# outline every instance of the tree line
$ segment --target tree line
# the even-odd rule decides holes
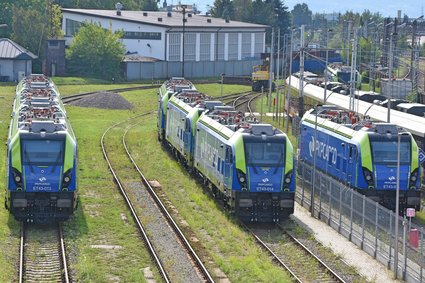
[[[322,13],[313,13],[305,3],[297,4],[290,12],[283,0],[215,0],[207,13],[214,17],[259,24],[267,25],[281,31],[282,34],[289,34],[294,26],[306,25],[306,35],[307,41],[320,41],[324,47],[347,49],[351,34],[357,27],[359,31],[361,51],[369,50],[369,55],[361,58],[362,61],[372,60],[367,56],[380,56],[376,39],[377,34],[382,42],[383,27],[378,27],[378,23],[382,23],[385,19],[378,13],[373,13],[367,10],[362,13],[347,12],[335,14],[331,17]],[[63,38],[63,32],[61,28],[61,8],[102,9],[115,9],[116,0],[0,0],[0,23],[8,26],[0,28],[0,36],[9,38],[30,51],[40,58],[34,62],[35,71],[41,71],[41,63],[45,57],[46,39],[51,38]],[[90,28],[81,29],[82,34],[67,50],[67,60],[68,71],[86,75],[118,77],[119,69],[119,58],[123,58],[125,50],[119,40],[122,34],[103,29],[98,25],[92,23]],[[155,0],[120,0],[125,10],[157,11],[159,3]],[[111,65],[107,68],[96,65],[106,63],[99,59],[94,59],[100,55],[105,56],[112,56],[111,62],[117,62],[115,68]],[[399,47],[406,47],[408,34],[402,34],[397,38]],[[271,29],[268,29],[266,40],[268,45],[271,41]],[[97,46],[98,48],[82,48],[85,46]],[[404,14],[403,21],[408,21],[408,17]],[[114,50],[99,50],[99,48],[108,48]]]

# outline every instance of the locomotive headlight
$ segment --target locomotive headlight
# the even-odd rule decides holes
[[[21,181],[21,177],[17,175],[17,177],[16,175],[14,179],[15,181],[15,182],[19,183]]]
[[[292,180],[292,172],[294,171],[290,170],[285,176],[285,180],[284,178],[285,184],[290,184]]]
[[[72,172],[71,170],[73,169],[70,169],[64,173],[64,175],[62,185],[65,188],[67,188],[69,185],[72,178]]]
[[[366,175],[366,180],[369,181],[372,179],[371,175]]]
[[[414,182],[418,179],[417,178],[415,175],[412,175],[410,179],[411,179],[412,182]]]
[[[245,179],[242,175],[239,179],[239,180],[241,183],[245,182]]]

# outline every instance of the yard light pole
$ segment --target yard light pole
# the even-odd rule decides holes
[[[323,102],[326,103],[327,97],[327,92],[328,74],[327,68],[329,57],[328,59],[329,54],[328,56],[329,47],[328,49],[329,32],[331,32],[334,30],[332,29],[327,29],[326,32],[326,51],[325,68],[324,72],[325,76],[324,76],[325,81],[324,94],[324,98]]]
[[[221,73],[221,99],[223,96],[223,84],[225,73]]]
[[[181,69],[182,77],[186,76],[185,75],[185,72],[184,68],[185,62],[185,29],[186,17],[185,19],[186,10],[187,6],[185,5],[181,5],[182,9],[183,9],[182,14],[183,12],[183,18],[182,23],[183,27],[182,32],[182,71]]]
[[[395,221],[395,241],[394,250],[395,248],[394,255],[394,270],[396,279],[397,279],[398,273],[398,251],[399,223],[399,201],[400,179],[400,150],[401,136],[405,135],[409,136],[409,132],[400,132],[399,134],[398,132],[397,149],[397,173],[396,190],[396,194]]]
[[[330,105],[316,105],[315,108],[315,125],[314,129],[313,150],[313,176],[311,192],[310,203],[310,208],[311,216],[314,217],[314,193],[315,189],[316,169],[316,160],[317,140],[317,116],[327,110],[334,110],[336,106]]]

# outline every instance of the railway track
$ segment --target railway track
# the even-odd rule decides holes
[[[54,225],[44,226],[29,226],[28,224],[22,223],[21,228],[20,251],[19,276],[19,282],[63,282],[67,283],[71,281],[68,274],[68,269],[66,253],[61,224],[59,223]]]
[[[267,227],[263,225],[259,226],[248,226],[248,224],[242,224],[252,235],[260,246],[266,250],[273,257],[274,261],[288,271],[289,274],[293,277],[296,282],[347,282],[334,271],[316,255],[283,227],[277,224]],[[273,234],[277,235],[276,239],[272,239]]]
[[[111,172],[130,210],[140,232],[162,276],[166,282],[176,281],[180,281],[178,276],[182,276],[190,282],[214,282],[214,281],[206,268],[191,246],[189,242],[177,225],[164,205],[158,197],[134,160],[128,148],[125,140],[127,132],[138,123],[132,125],[127,127],[122,137],[122,143],[127,154],[139,176],[143,184],[143,188],[138,188],[138,192],[134,192],[134,187],[133,189],[123,184],[124,182],[119,179],[117,171],[112,165],[111,160],[105,146],[105,137],[111,129],[126,125],[133,119],[151,114],[153,112],[148,112],[113,125],[105,131],[101,139],[101,146]],[[144,214],[149,212],[153,215],[145,215],[144,218],[155,218],[154,223],[142,224],[142,215],[137,212],[136,201],[138,207],[143,207]],[[180,254],[184,254],[178,258],[180,262],[172,264],[174,256],[178,256]],[[175,250],[168,250],[168,245]],[[143,196],[139,195],[141,193],[145,194]],[[144,202],[142,205],[140,201]]]
[[[137,86],[133,87],[119,88],[107,90],[100,91],[101,92],[124,92],[136,90],[153,89],[155,89],[159,87],[159,85],[150,85],[148,86]],[[96,91],[94,92],[89,92],[76,94],[67,96],[62,98],[63,103],[68,103],[76,101],[81,99],[84,97],[99,93],[99,91]]]

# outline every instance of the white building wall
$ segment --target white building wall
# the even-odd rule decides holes
[[[140,55],[156,58],[161,60],[165,60],[165,44],[166,28],[163,27],[136,23],[120,21],[98,17],[91,17],[93,23],[99,23],[103,28],[107,29],[111,28],[113,32],[120,30],[138,32],[161,32],[161,40],[143,39],[122,39],[122,42],[128,52],[136,52]],[[87,20],[86,16],[75,14],[63,13],[62,27],[66,31],[66,19],[70,19],[75,21],[82,22]],[[73,38],[65,35],[65,41],[66,45],[69,45]]]
[[[173,50],[179,52],[179,58],[171,58],[170,52],[172,52],[170,35],[180,33],[177,31],[172,31],[168,34],[169,27],[164,27],[116,20],[90,16],[93,22],[98,23],[105,29],[111,28],[113,32],[119,30],[138,32],[158,32],[162,35],[160,40],[148,39],[121,39],[128,53],[129,52],[134,52],[138,55],[156,58],[160,60],[173,61],[183,61],[183,49],[181,45],[183,41],[183,35],[179,34],[178,44],[181,46],[179,51],[174,45]],[[205,32],[211,35],[210,48],[210,61],[221,60],[229,61],[229,32],[238,32],[238,51],[237,60],[241,60],[247,55],[241,56],[247,53],[242,45],[242,33],[251,33],[250,57],[258,56],[260,52],[265,52],[265,31],[258,29],[250,31],[236,28],[220,29],[216,31],[212,29],[210,31],[206,30]],[[66,19],[70,19],[79,22],[83,22],[87,20],[87,16],[63,12],[63,29],[66,30]],[[200,44],[200,35],[202,32],[196,31],[196,53],[193,60],[200,61]],[[69,36],[65,36],[67,46],[73,38]],[[195,33],[188,28],[186,30],[187,33]],[[216,36],[220,36],[219,40]]]
[[[242,56],[242,33],[238,33],[238,60],[241,60]]]
[[[228,61],[228,33],[225,33],[224,40],[224,60],[227,61]]]
[[[211,42],[210,51],[211,49],[210,56],[210,60],[213,61],[215,60],[215,34],[213,33],[211,33]]]

